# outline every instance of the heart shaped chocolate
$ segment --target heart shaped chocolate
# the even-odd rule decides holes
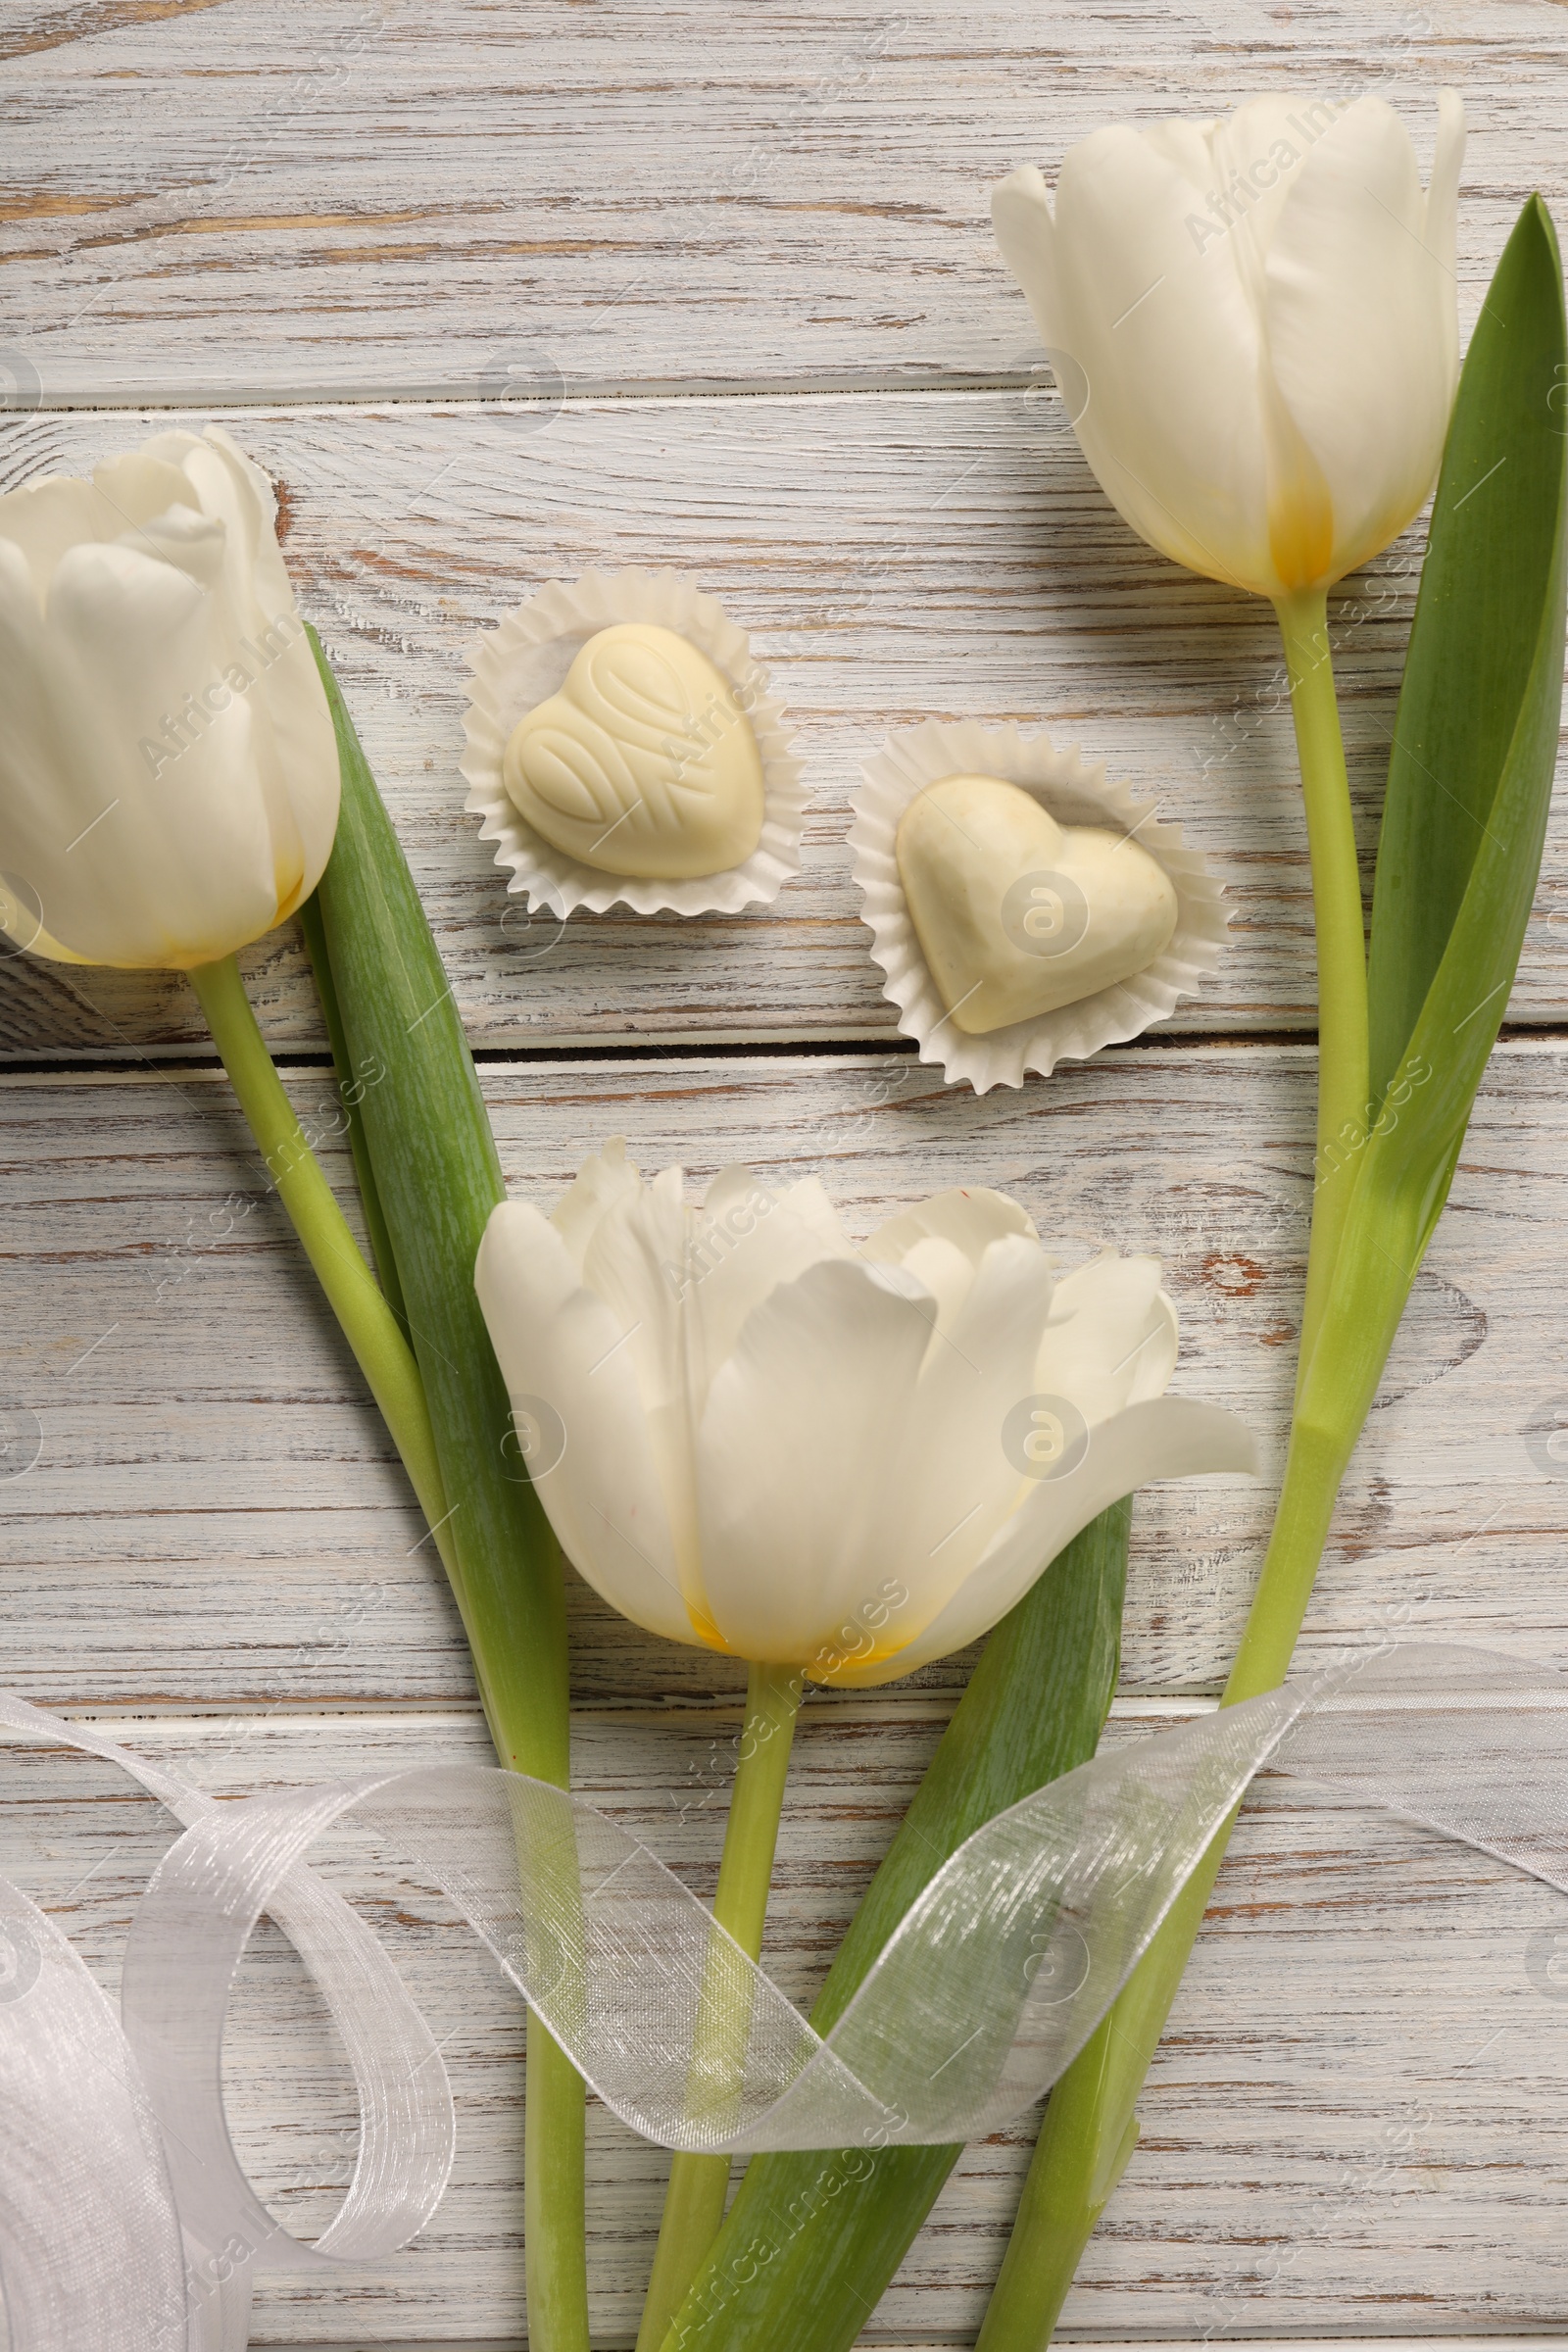
[[[640,878],[676,879],[706,877],[741,864],[759,846],[765,811],[761,760],[754,732],[729,681],[698,648],[672,630],[647,623],[620,623],[600,631],[581,645],[559,691],[524,716],[512,733],[502,762],[506,789],[524,819],[554,848],[595,869]]]
[[[896,857],[910,916],[929,970],[955,1026],[976,1036],[1030,1019],[1102,991],[1146,968],[1163,952],[1177,928],[1176,890],[1160,864],[1131,837],[1103,827],[1060,825],[1026,790],[996,777],[956,774],[926,787],[906,808],[896,838]]]

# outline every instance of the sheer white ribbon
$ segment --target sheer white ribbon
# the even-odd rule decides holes
[[[1485,1651],[1403,1644],[1101,1757],[993,1819],[958,1850],[917,1899],[825,2041],[650,1850],[583,1799],[499,1769],[437,1767],[217,1804],[178,1776],[16,1699],[0,1697],[0,1728],[113,1759],[188,1825],[151,1880],[126,1943],[121,2026],[61,1933],[14,1887],[0,1880],[0,2269],[17,2352],[244,2352],[253,2272],[366,2263],[409,2241],[436,2211],[453,2158],[454,2109],[437,2047],[384,1949],[348,1904],[312,1875],[303,1857],[324,1828],[350,1812],[454,1902],[609,2107],[640,2134],[671,2148],[743,2151],[964,2140],[990,2132],[1037,2101],[1092,2033],[1208,1842],[1262,1767],[1340,1787],[1568,1890],[1568,1682]],[[331,2007],[355,2073],[362,2118],[359,2156],[344,2206],[314,2248],[293,2239],[257,2199],[232,2151],[222,2111],[220,2051],[230,1983],[247,1938],[264,1910],[287,1933]]]

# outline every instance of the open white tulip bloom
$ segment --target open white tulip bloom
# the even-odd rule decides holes
[[[1440,93],[1436,156],[1426,191],[1402,122],[1384,101],[1257,97],[1227,119],[1107,125],[1070,149],[1058,174],[1054,211],[1039,170],[1019,170],[994,189],[993,216],[1002,252],[1026,293],[1095,475],[1133,529],[1183,565],[1274,599],[1329,585],[1387,546],[1418,512],[1436,477],[1458,374],[1454,216],[1465,124],[1458,96]]]
[[[668,1168],[646,1186],[618,1142],[588,1161],[551,1218],[521,1201],[496,1207],[477,1255],[476,1289],[511,1395],[517,1436],[558,1538],[581,1573],[626,1617],[669,1639],[805,1670],[814,1680],[861,1686],[885,1683],[980,1636],[1019,1599],[1049,1561],[1101,1510],[1149,1480],[1210,1471],[1256,1473],[1253,1440],[1231,1414],[1162,1395],[1176,1361],[1176,1319],[1152,1257],[1104,1254],[1059,1279],[1022,1207],[995,1191],[950,1191],[896,1216],[857,1250],[815,1179],[773,1196],[745,1168],[719,1175],[700,1211],[684,1202],[682,1171]]]
[[[0,743],[0,923],[20,946],[68,961],[183,969],[214,962],[272,928],[314,890],[331,848],[338,815],[339,765],[329,709],[276,542],[271,485],[219,427],[200,435],[171,431],[98,467],[90,480],[54,474],[0,498],[0,691],[8,719]]]

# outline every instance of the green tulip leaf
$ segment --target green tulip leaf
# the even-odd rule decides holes
[[[1505,1010],[1537,884],[1554,772],[1562,700],[1565,622],[1565,516],[1568,513],[1568,343],[1560,258],[1549,213],[1533,197],[1516,224],[1489,290],[1462,373],[1437,496],[1397,713],[1374,897],[1369,991],[1373,1098],[1366,1134],[1347,1140],[1352,1189],[1334,1264],[1334,1292],[1346,1310],[1325,1321],[1302,1372],[1301,1409],[1316,1383],[1315,1415],[1355,1431],[1370,1406],[1414,1276],[1446,1198],[1482,1077]]]
[[[1526,205],[1501,258],[1470,341],[1442,468],[1396,722],[1376,873],[1369,976],[1372,1101],[1381,1102],[1406,1057],[1419,1046],[1434,1056],[1446,1093],[1473,1093],[1506,1005],[1538,875],[1552,780],[1561,701],[1564,631],[1564,492],[1568,469],[1568,366],[1561,266],[1550,215],[1538,196]]]
[[[311,633],[337,730],[343,804],[335,845],[317,894],[310,943],[322,964],[334,1050],[368,1161],[367,1211],[389,1298],[404,1302],[451,1510],[450,1537],[461,1570],[460,1603],[496,1749],[511,1766],[564,1784],[567,1760],[566,1648],[561,1556],[513,1437],[510,1404],[474,1291],[473,1264],[484,1226],[505,1189],[490,1123],[451,990],[412,877],[330,667]]]

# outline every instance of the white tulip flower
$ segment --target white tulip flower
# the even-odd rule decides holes
[[[712,1182],[701,1212],[686,1203],[678,1167],[645,1185],[618,1142],[588,1161],[551,1218],[521,1201],[496,1207],[477,1254],[476,1288],[513,1402],[516,1436],[558,1538],[579,1570],[622,1614],[658,1634],[845,1685],[876,1686],[971,1642],[1010,1609],[1063,1545],[1102,1510],[1149,1480],[1210,1471],[1256,1472],[1253,1439],[1229,1413],[1162,1395],[1176,1362],[1176,1319],[1153,1258],[1106,1253],[1058,1278],[1023,1208],[996,1191],[950,1191],[894,1217],[861,1249],[852,1245],[814,1178],[775,1195],[739,1167]]]
[[[1326,587],[1385,548],[1418,513],[1436,477],[1458,375],[1454,217],[1465,122],[1456,93],[1440,93],[1436,156],[1425,192],[1407,130],[1384,99],[1256,97],[1226,119],[1107,125],[1072,147],[1059,170],[1054,211],[1039,170],[1018,170],[993,191],[993,218],[1004,257],[1024,287],[1093,472],[1132,528],[1181,564],[1277,601]]]
[[[54,474],[0,498],[0,688],[8,718],[0,743],[0,924],[19,946],[66,961],[186,969],[215,962],[272,928],[313,891],[331,849],[338,813],[339,764],[329,708],[274,536],[275,500],[267,478],[217,426],[200,435],[172,431],[97,467],[89,480]]]

